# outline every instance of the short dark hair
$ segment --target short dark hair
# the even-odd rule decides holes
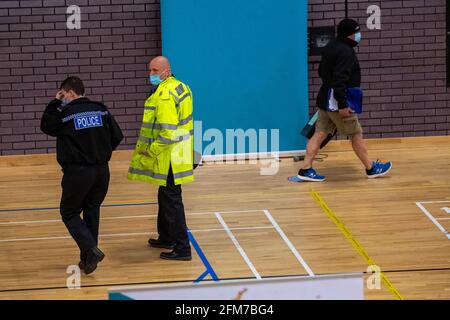
[[[80,96],[84,95],[85,91],[84,85],[81,79],[77,77],[73,76],[66,78],[62,83],[59,90],[63,90],[68,91],[73,90],[76,94]]]

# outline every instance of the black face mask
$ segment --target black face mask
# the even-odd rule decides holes
[[[348,42],[353,48],[357,46],[359,43],[351,39],[347,38]]]
[[[342,41],[342,42],[346,43],[352,47],[352,48],[356,47],[359,43],[347,37],[339,36],[338,35],[338,40]]]

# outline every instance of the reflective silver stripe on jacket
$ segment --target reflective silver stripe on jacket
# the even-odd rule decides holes
[[[189,93],[187,93],[179,99],[178,103],[180,103],[188,97],[192,95]]]
[[[178,126],[173,124],[163,124],[165,123],[160,124],[151,122],[143,122],[142,124],[142,128],[151,129],[155,129],[159,130],[163,129],[176,130],[178,129]]]
[[[150,129],[153,128],[153,122],[143,122],[142,124],[142,128]]]
[[[178,137],[174,140],[168,139],[164,137],[160,136],[158,138],[162,143],[167,144],[172,144],[184,141],[189,139],[194,134],[194,130],[191,130],[188,134],[181,136]]]
[[[188,123],[193,119],[193,115],[192,114],[190,115],[186,118],[179,121],[179,125],[184,125]]]
[[[157,179],[166,180],[167,180],[167,175],[165,175],[152,172],[154,171],[148,170],[144,170],[133,168],[129,168],[129,170],[128,172],[132,174],[136,174],[146,176]]]
[[[190,170],[188,171],[176,173],[174,175],[174,179],[181,178],[193,175],[193,170]]]
[[[174,99],[177,105],[179,104],[179,99],[176,94],[172,93],[174,92],[169,91],[169,93]]]
[[[154,142],[155,139],[151,138],[143,137],[145,136],[140,136],[138,140],[138,141],[150,144],[153,142]]]
[[[107,115],[108,113],[108,111],[93,111],[89,112],[85,112],[73,114],[66,117],[62,119],[63,124],[64,123],[74,119],[74,118],[88,116],[100,116]]]
[[[155,124],[154,129],[160,130],[162,129],[177,130],[179,126],[171,124],[158,123],[160,124],[156,123]]]
[[[189,92],[184,95],[180,98],[175,94],[173,92],[169,91],[169,93],[174,99],[176,103],[177,107],[178,107],[180,103],[186,99],[187,97],[191,96],[191,93]]]

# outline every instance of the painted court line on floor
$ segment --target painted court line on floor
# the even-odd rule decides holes
[[[379,266],[375,262],[369,255],[360,243],[345,225],[329,207],[322,198],[318,192],[311,190],[311,194],[316,203],[320,206],[330,219],[342,233],[352,245],[359,254],[366,262],[370,266]],[[380,272],[381,279],[384,284],[393,295],[399,300],[403,300],[403,298],[387,277],[383,271]]]
[[[244,250],[241,246],[238,241],[233,234],[231,230],[223,219],[220,213],[216,212],[215,214],[220,223],[223,227],[226,232],[241,255],[244,260],[247,264],[257,279],[261,279],[260,275],[257,271],[253,264],[248,257]]]
[[[57,207],[46,207],[42,208],[22,208],[4,209],[0,209],[0,213],[11,212],[16,212],[37,211],[54,210],[58,210],[61,208]],[[142,206],[155,205],[159,203],[155,202],[144,202],[146,203],[116,204],[107,204],[100,206],[103,207],[118,207],[137,206]]]
[[[286,235],[282,230],[276,221],[270,213],[269,210],[263,210],[266,216],[280,235],[294,255],[309,275],[314,277],[315,275],[309,266],[289,239]]]
[[[450,239],[450,234],[437,220],[423,205],[425,203],[438,203],[436,202],[416,202],[416,204],[421,210],[430,220],[435,226],[437,226],[440,231],[445,234],[448,239]],[[442,201],[440,202],[445,202],[443,201]]]
[[[56,223],[61,222],[61,219],[49,219],[47,220],[34,220],[14,221],[0,222],[0,226],[4,225],[25,224],[50,223]],[[157,214],[150,215],[139,215],[129,216],[107,217],[101,217],[100,221],[107,220],[134,219],[132,218],[153,218],[157,217]],[[15,209],[0,211],[1,212],[8,212],[31,211],[37,211],[55,209],[59,208],[31,208],[29,209]],[[259,212],[263,210],[257,209],[259,210],[228,211],[221,211],[222,214],[243,213]],[[191,216],[210,215],[216,213],[213,211],[198,212],[188,213],[187,212],[186,216]],[[130,206],[140,206],[153,204],[155,203],[148,203],[146,204],[139,204],[109,205],[105,207]]]
[[[221,215],[219,221],[224,228],[219,228],[190,230],[193,232],[206,232],[223,231],[227,232],[232,240],[234,239],[233,243],[236,245],[235,241],[238,243],[233,234],[230,236],[229,231],[237,230],[275,229],[279,234],[294,255],[310,276],[316,276],[301,255],[279,226],[268,210],[254,209],[256,210],[244,210],[240,211],[236,210],[226,211],[221,211],[220,214],[248,213],[257,212],[264,212],[269,221],[271,222],[272,226],[253,227],[246,227],[228,228]],[[58,236],[56,237],[39,237],[27,238],[5,239],[1,239],[0,243],[11,242],[29,241],[50,240],[70,239],[70,236]],[[5,226],[23,224],[56,223],[62,222],[60,219],[54,219],[50,220],[38,220],[16,221],[0,222],[0,226]],[[101,218],[101,221],[112,220],[150,218],[157,218],[156,214],[151,215],[139,215],[129,216],[107,217]],[[153,233],[147,232],[145,233],[129,233],[107,234],[101,234],[100,237],[120,237],[133,236],[150,235]],[[33,211],[50,210],[59,209],[57,208],[31,208],[27,209],[19,209],[3,210],[3,212]],[[261,277],[245,253],[242,248],[238,249],[240,253],[245,255],[244,259],[250,263],[252,267],[250,267],[257,278],[261,279]],[[135,206],[151,205],[156,203],[151,203],[125,204],[115,204],[107,205],[104,207],[131,206]],[[217,218],[217,212],[195,212],[186,215],[188,216],[206,215],[215,214]],[[221,223],[225,223],[225,226]]]
[[[43,237],[27,238],[5,239],[0,239],[0,243],[9,242],[31,241],[46,240],[70,239],[71,239],[71,236],[57,236],[55,237]],[[106,234],[100,234],[99,237],[119,237],[132,236],[149,235],[156,234],[156,232],[146,232],[142,233],[128,233]],[[267,227],[261,226],[263,227],[241,227],[230,229],[233,230],[246,230],[267,229],[273,229],[273,226],[265,226]],[[221,231],[225,231],[221,228],[203,229],[190,230],[193,232],[204,232]]]
[[[450,200],[439,200],[437,201],[423,201],[417,202],[423,204],[428,204],[443,203],[450,203]]]
[[[194,283],[197,283],[201,281],[209,274],[214,281],[219,281],[219,278],[217,274],[212,266],[198,243],[195,238],[192,231],[188,229],[188,236],[191,243],[205,267],[205,271],[198,277],[194,280]]]

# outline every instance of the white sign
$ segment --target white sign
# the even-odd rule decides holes
[[[109,298],[113,300],[117,299],[150,300],[364,300],[364,280],[362,274],[339,274],[341,275],[284,277],[244,280],[225,280],[218,282],[203,282],[196,284],[175,284],[146,286],[122,288],[113,288],[109,290]]]

